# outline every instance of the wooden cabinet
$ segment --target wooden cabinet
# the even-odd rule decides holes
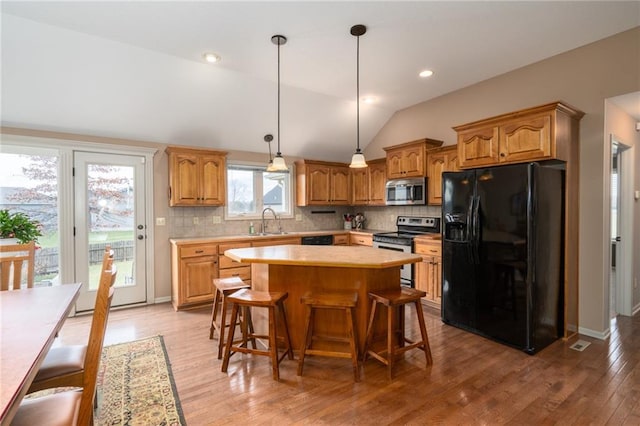
[[[384,148],[386,152],[386,173],[388,179],[392,179],[418,177],[426,177],[426,149],[442,146],[442,141],[440,141],[426,138],[402,144]]]
[[[308,160],[296,161],[296,202],[298,206],[319,205],[348,205],[350,201],[350,177],[349,168],[346,164],[325,162]]]
[[[195,307],[212,302],[214,294],[212,280],[218,276],[218,246],[214,244],[172,244],[172,303],[175,310]]]
[[[219,244],[218,248],[219,252],[219,278],[238,277],[250,285],[251,281],[251,266],[248,264],[244,264],[236,262],[224,255],[225,251],[230,249],[251,247],[251,243],[247,242],[240,243],[238,242],[231,243]]]
[[[365,233],[359,232],[351,232],[350,235],[350,245],[358,245],[369,246],[369,247],[373,246],[372,234]]]
[[[349,235],[347,234],[339,234],[332,237],[334,237],[334,241],[333,245],[349,245]]]
[[[458,156],[457,145],[452,145],[444,147],[432,149],[427,151],[427,165],[428,187],[428,205],[442,205],[442,173],[446,171],[459,171],[457,162]]]
[[[225,181],[226,167],[226,152],[202,150],[171,146],[166,149],[169,161],[170,206],[209,206],[224,205],[226,189]]]
[[[458,137],[458,148],[460,168],[473,168],[505,164],[556,159],[568,161],[570,154],[569,144],[572,139],[571,132],[566,131],[571,127],[569,121],[583,114],[560,103],[553,103],[491,118],[455,127]]]
[[[259,247],[281,245],[301,245],[301,237],[279,237],[272,239],[258,240],[251,243],[251,247]]]
[[[351,197],[351,205],[385,205],[386,165],[386,159],[382,159],[372,160],[368,161],[368,167],[357,169],[350,169],[351,177],[351,186],[352,190]]]
[[[422,261],[416,264],[415,271],[415,284],[416,288],[426,292],[427,294],[423,299],[426,303],[433,307],[440,309],[442,293],[441,286],[442,263],[441,240],[427,237],[423,238],[418,238],[414,239],[415,249],[415,253],[422,255]]]

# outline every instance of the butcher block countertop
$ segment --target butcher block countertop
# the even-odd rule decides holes
[[[378,249],[362,246],[316,246],[283,245],[279,246],[257,247],[233,249],[223,252],[226,256],[238,262],[304,266],[341,267],[354,268],[381,269],[395,267],[410,263],[420,262],[423,258],[419,255]]]

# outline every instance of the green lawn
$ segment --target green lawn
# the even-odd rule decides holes
[[[130,240],[134,238],[134,231],[110,231],[108,232],[103,232],[99,233],[95,232],[90,235],[89,243],[100,243],[113,242],[125,240]],[[59,237],[58,232],[53,232],[39,237],[38,242],[39,246],[44,248],[57,247],[58,245]]]

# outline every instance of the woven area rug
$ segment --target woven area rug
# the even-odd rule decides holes
[[[177,426],[186,424],[182,411],[162,336],[153,337],[104,347],[98,379],[98,402],[97,425],[121,425],[125,426],[150,425]],[[28,396],[32,397],[56,391],[46,390]]]

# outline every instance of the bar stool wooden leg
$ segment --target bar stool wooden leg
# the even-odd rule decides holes
[[[367,329],[366,341],[365,342],[365,348],[363,356],[363,361],[366,361],[368,357],[368,351],[367,349],[371,347],[372,338],[373,338],[372,332],[373,328],[373,324],[375,319],[377,303],[376,300],[372,300],[371,312],[369,322]]]
[[[211,319],[210,332],[209,339],[212,340],[214,336],[215,327],[214,325],[217,317],[219,306],[220,300],[219,291],[216,290],[215,292]],[[220,356],[218,356],[218,359],[220,359]]]
[[[227,338],[227,342],[224,353],[223,362],[221,368],[221,372],[227,372],[228,365],[231,352],[231,347],[234,341],[235,327],[229,327],[228,337]],[[237,304],[234,304],[232,310],[231,318],[232,324],[236,323],[238,315],[239,307]]]
[[[422,348],[425,353],[426,361],[427,366],[432,365],[433,363],[431,351],[428,337],[426,329],[426,325],[424,319],[422,306],[420,300],[415,302],[421,334],[423,343]]]
[[[357,338],[355,324],[355,315],[354,308],[349,308],[346,312],[346,319],[349,341],[350,339],[350,348],[352,356],[352,362],[355,382],[360,382],[360,371],[358,359],[358,353],[356,344]]]
[[[298,377],[302,375],[306,349],[310,346],[313,333],[313,327],[314,311],[311,306],[307,306],[307,312],[305,324],[305,334],[303,340],[303,344],[299,356],[297,373]]]
[[[293,360],[294,358],[293,350],[288,326],[288,322],[283,302],[281,300],[276,306],[282,319],[284,327],[284,340],[287,347],[288,360]]]
[[[222,357],[224,346],[224,332],[226,325],[227,308],[227,304],[225,299],[224,292],[220,297],[222,301],[221,316],[221,322],[219,335],[218,350],[218,359],[221,359]],[[218,298],[218,295],[222,292],[216,292],[216,298]],[[233,321],[229,323],[233,325],[235,324]]]
[[[392,306],[387,306],[387,328],[388,326],[387,335],[387,362],[388,376],[391,381],[392,377],[392,373],[393,363],[395,358],[394,353],[394,339],[396,339],[395,316],[395,311]]]
[[[277,326],[276,322],[275,309],[269,309],[269,343],[271,355],[272,375],[274,380],[279,380],[278,350],[277,345]]]

